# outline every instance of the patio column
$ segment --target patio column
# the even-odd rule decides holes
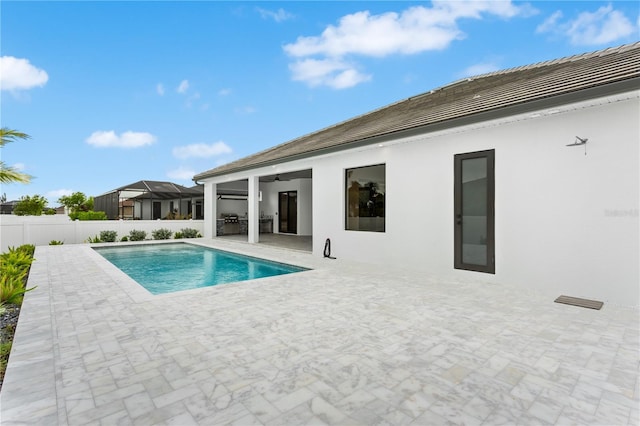
[[[204,198],[203,202],[204,206],[204,238],[216,238],[217,196],[217,185],[214,183],[205,183],[204,188]]]
[[[259,243],[259,176],[253,176],[248,178],[248,243]]]

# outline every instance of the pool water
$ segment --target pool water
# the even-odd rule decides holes
[[[95,247],[96,251],[154,295],[211,286],[226,283],[255,279],[303,271],[308,269],[295,266],[232,253],[220,250],[183,243],[172,243],[111,247]]]

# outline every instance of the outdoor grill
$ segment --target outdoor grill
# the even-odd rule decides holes
[[[238,223],[238,215],[234,214],[229,214],[224,217],[224,222],[227,223]]]

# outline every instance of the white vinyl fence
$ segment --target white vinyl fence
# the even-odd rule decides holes
[[[152,231],[162,228],[168,229],[175,232],[185,228],[192,228],[203,234],[204,220],[137,220],[133,221],[113,220],[83,221],[72,221],[65,215],[22,216],[8,215],[0,215],[0,252],[5,252],[8,247],[16,247],[24,244],[47,245],[53,240],[61,241],[65,244],[74,244],[87,242],[88,239],[99,235],[101,231],[116,231],[118,241],[124,236],[128,236],[131,230],[141,230],[147,232],[147,240],[152,238]]]

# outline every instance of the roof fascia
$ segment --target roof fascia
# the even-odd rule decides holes
[[[396,139],[410,137],[426,133],[436,132],[479,123],[551,108],[624,93],[640,89],[640,77],[634,77],[629,79],[567,93],[521,103],[440,122],[358,140],[327,148],[320,149],[244,166],[216,173],[204,173],[194,176],[193,180],[197,183],[202,180],[274,165],[307,158],[390,141]]]

